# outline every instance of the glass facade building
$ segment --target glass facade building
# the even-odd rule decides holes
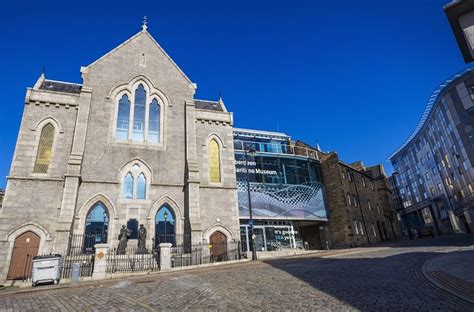
[[[393,181],[395,190],[401,201],[401,208],[399,212],[405,231],[426,224],[432,225],[439,233],[462,232],[468,233],[474,231],[474,225],[472,221],[474,217],[474,169],[472,165],[474,161],[474,73],[471,69],[467,69],[442,83],[434,92],[430,98],[420,121],[415,130],[405,143],[394,152],[390,157],[394,170]]]
[[[321,248],[320,226],[324,225],[327,220],[324,192],[321,176],[320,165],[316,152],[292,145],[290,137],[282,133],[234,128],[234,142],[236,173],[238,193],[239,214],[241,225],[241,233],[242,247],[245,252],[250,249],[249,240],[249,185],[254,223],[255,242],[257,251],[272,251],[283,247],[296,248]]]

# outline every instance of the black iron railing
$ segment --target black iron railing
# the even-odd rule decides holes
[[[126,248],[125,250],[116,248],[110,249],[106,262],[106,273],[119,273],[138,272],[159,271],[160,257],[159,250],[156,249],[144,251],[134,247],[132,248]]]

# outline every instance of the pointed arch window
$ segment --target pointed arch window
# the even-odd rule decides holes
[[[151,172],[142,166],[138,163],[132,163],[127,166],[121,172],[123,185],[122,188],[122,198],[126,200],[145,200],[147,197],[147,189],[149,181],[151,174]]]
[[[142,173],[138,176],[137,183],[137,199],[145,199],[146,197],[146,179],[144,174]]]
[[[176,220],[175,216],[173,212],[169,207],[169,206],[165,204],[158,210],[155,216],[155,244],[166,243],[170,243],[174,246],[176,246]]]
[[[105,206],[102,202],[97,202],[89,211],[86,217],[85,229],[85,233],[83,244],[83,252],[89,252],[93,253],[95,244],[106,243],[107,239],[109,220],[109,216],[107,210]]]
[[[128,138],[129,127],[130,119],[130,107],[131,109],[130,101],[127,95],[125,93],[121,98],[118,105],[118,110],[116,130],[116,139],[121,140],[127,140]]]
[[[219,182],[221,181],[220,170],[220,155],[219,146],[216,140],[212,139],[209,143],[208,149],[210,166],[210,181],[213,182]]]
[[[41,131],[37,153],[34,167],[33,172],[36,173],[47,173],[51,159],[52,153],[52,149],[54,138],[54,134],[55,130],[53,125],[50,122],[43,127]]]
[[[134,179],[132,175],[129,171],[125,177],[123,185],[123,198],[126,199],[133,199],[134,180]]]
[[[156,144],[162,143],[163,137],[164,102],[165,100],[159,95],[159,91],[154,89],[147,83],[141,81],[129,86],[124,93],[119,93],[118,97],[116,122],[115,137],[116,141],[121,141]]]
[[[158,143],[160,140],[160,123],[161,107],[157,99],[153,99],[149,107],[149,115],[148,136],[148,141],[154,143]]]
[[[132,137],[133,141],[144,141],[145,126],[146,106],[146,99],[147,95],[143,85],[141,83],[135,91],[134,114],[133,128]]]

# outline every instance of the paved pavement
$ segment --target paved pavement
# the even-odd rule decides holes
[[[422,275],[422,265],[428,260],[447,252],[452,252],[474,244],[474,235],[407,241],[364,250],[355,249],[343,254],[333,252],[293,258],[262,261],[182,272],[168,273],[67,287],[12,294],[0,294],[0,311],[26,311],[30,310],[57,311],[78,310],[82,311],[183,310],[292,310],[301,311],[314,310],[331,311],[335,310],[394,311],[474,311],[474,305],[435,286]]]
[[[463,248],[458,251],[452,252],[429,259],[423,266],[423,274],[432,282],[439,287],[470,302],[474,305],[474,246],[471,248]]]

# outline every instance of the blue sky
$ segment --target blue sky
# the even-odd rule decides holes
[[[0,119],[0,189],[5,187],[20,124],[26,87],[31,88],[45,66],[47,78],[81,83],[79,67],[89,64],[139,31],[143,16],[148,16],[150,32],[189,77],[199,85],[196,98],[217,99],[220,91],[228,109],[234,112],[235,126],[267,130],[278,130],[311,144],[319,143],[324,151],[337,151],[345,162],[361,160],[367,165],[382,163],[388,168],[387,158],[410,134],[417,124],[428,98],[442,80],[467,67],[462,59],[442,8],[449,0],[349,1],[245,1],[122,1],[33,1],[3,1],[0,5],[0,27],[2,34],[0,53],[0,82],[3,98]]]

